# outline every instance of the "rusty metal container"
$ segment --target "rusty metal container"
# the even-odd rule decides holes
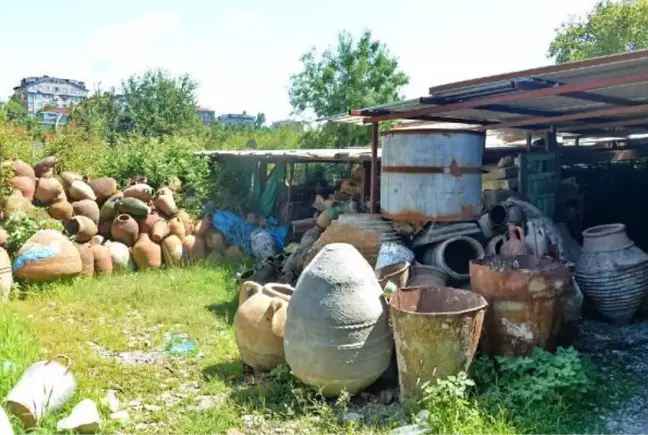
[[[488,304],[483,297],[473,292],[452,288],[408,287],[397,292],[390,298],[390,317],[394,332],[401,396],[401,402],[416,397],[421,393],[421,386],[427,381],[454,375],[469,368],[479,341],[485,312]]]
[[[534,347],[541,347],[551,351],[555,349],[557,336],[563,324],[565,295],[572,285],[572,269],[568,263],[559,261],[549,257],[522,256],[508,257],[493,255],[483,259],[470,261],[470,280],[472,291],[482,295],[489,303],[484,326],[484,336],[481,342],[482,349],[488,353],[509,356],[518,356],[529,355]]]
[[[481,211],[482,187],[482,157],[485,144],[485,133],[470,130],[409,129],[383,132],[380,198],[381,214],[388,219],[416,221],[460,221],[477,220]]]

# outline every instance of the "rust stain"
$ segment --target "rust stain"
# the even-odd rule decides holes
[[[445,222],[465,221],[478,219],[479,216],[472,205],[463,205],[460,213],[435,216],[428,216],[416,210],[409,210],[407,209],[401,212],[395,213],[391,213],[381,208],[381,215],[386,218],[392,220],[404,221]]]
[[[453,157],[450,167],[449,165],[450,174],[457,178],[461,177],[462,173],[462,171],[457,162]]]

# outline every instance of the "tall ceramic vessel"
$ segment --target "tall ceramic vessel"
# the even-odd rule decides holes
[[[287,361],[293,372],[300,380],[321,390],[324,395],[334,396],[345,390],[352,394],[357,393],[374,382],[389,367],[393,349],[393,338],[388,322],[388,308],[373,269],[354,247],[345,243],[334,243],[323,247],[301,274],[288,308],[284,339],[284,348]]]
[[[648,255],[639,248],[630,240],[625,231],[625,224],[609,224],[592,227],[583,232],[583,244],[580,256],[576,266],[575,274],[577,283],[584,294],[593,300],[599,312],[612,323],[619,324],[628,323],[635,315],[648,289]]]

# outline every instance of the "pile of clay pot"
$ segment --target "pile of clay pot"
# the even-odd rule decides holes
[[[65,235],[53,230],[42,230],[30,238],[16,254],[13,269],[16,276],[27,281],[50,281],[80,274],[91,277],[95,274],[109,274],[114,271],[129,271],[187,264],[202,260],[216,263],[224,259],[235,260],[244,256],[240,246],[227,246],[223,237],[211,224],[209,215],[194,222],[187,212],[177,208],[172,189],[166,185],[155,191],[142,177],[131,180],[121,191],[115,179],[108,177],[89,179],[73,172],[62,172],[55,177],[56,157],[50,157],[32,166],[17,159],[3,164],[14,172],[9,184],[14,188],[13,193],[3,201],[4,217],[19,210],[27,212],[35,205],[45,208],[51,217],[62,222]]]

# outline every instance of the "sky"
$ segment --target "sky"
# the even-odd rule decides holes
[[[264,112],[269,122],[291,117],[288,91],[291,75],[301,71],[300,56],[314,46],[320,51],[335,43],[338,32],[345,30],[356,36],[367,29],[386,45],[411,80],[402,93],[409,98],[426,95],[428,87],[444,83],[549,64],[547,50],[557,27],[571,17],[585,15],[597,0],[391,0],[351,0],[303,1],[289,0],[225,2],[221,0],[47,0],[0,0],[3,36],[0,40],[0,99],[7,99],[23,77],[45,75],[82,80],[89,89],[118,87],[123,79],[151,68],[163,68],[174,74],[188,73],[199,83],[198,104],[214,109],[217,113]]]

